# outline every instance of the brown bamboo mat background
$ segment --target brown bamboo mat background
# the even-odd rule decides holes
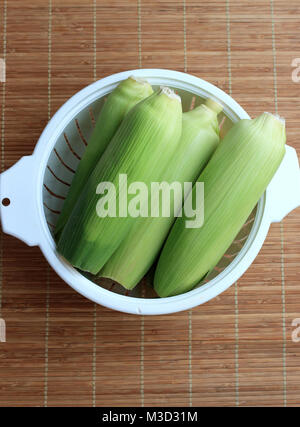
[[[31,248],[10,236],[1,235],[0,315],[7,323],[7,343],[0,343],[0,405],[52,406],[57,405],[142,405],[149,406],[172,405],[300,405],[300,344],[292,341],[293,319],[300,318],[300,209],[292,213],[280,224],[273,225],[259,255],[251,267],[236,285],[214,300],[189,312],[166,316],[140,317],[118,313],[95,305],[76,293],[53,272],[37,248]],[[0,83],[1,159],[2,170],[9,169],[22,155],[30,155],[46,122],[65,100],[92,81],[119,71],[143,67],[157,67],[186,71],[207,80],[228,92],[253,116],[265,111],[277,111],[287,119],[288,143],[300,151],[299,131],[300,115],[300,84],[292,81],[292,60],[300,56],[300,0],[196,0],[0,0],[0,56],[7,61],[7,83]]]

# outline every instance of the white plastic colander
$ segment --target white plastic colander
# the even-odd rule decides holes
[[[131,293],[125,294],[122,287],[107,279],[100,279],[97,283],[82,274],[61,258],[56,251],[52,233],[75,170],[83,153],[93,127],[94,119],[98,114],[103,104],[104,99],[116,86],[122,80],[132,75],[146,79],[154,86],[165,85],[175,89],[181,97],[184,112],[209,97],[224,105],[224,114],[227,118],[225,125],[228,130],[235,121],[250,117],[229,95],[214,86],[196,77],[180,72],[158,69],[142,69],[118,73],[100,80],[83,89],[64,104],[51,119],[40,137],[33,154],[22,158],[10,169],[1,174],[1,217],[3,231],[22,240],[31,246],[38,245],[49,263],[65,282],[81,294],[93,301],[110,308],[128,313],[152,315],[172,313],[188,309],[201,304],[213,298],[225,290],[238,280],[251,264],[258,253],[265,239],[271,223],[280,221],[292,210],[300,205],[300,176],[297,154],[292,147],[286,146],[286,154],[275,176],[237,237],[218,265],[202,285],[182,295],[166,298],[156,298],[151,286],[151,275],[147,275]]]

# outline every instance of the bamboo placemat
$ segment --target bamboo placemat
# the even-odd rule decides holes
[[[292,213],[280,224],[272,225],[262,250],[251,267],[241,279],[225,293],[206,304],[190,311],[168,316],[140,317],[118,313],[95,305],[77,294],[54,273],[37,248],[31,248],[10,236],[1,234],[0,317],[6,321],[7,341],[0,344],[0,405],[52,406],[57,405],[143,405],[147,406],[174,405],[289,405],[300,405],[300,343],[292,342],[293,320],[300,317],[300,209]],[[292,60],[300,56],[300,6],[298,0],[215,0],[211,1],[187,0],[42,0],[0,0],[1,57],[5,59],[7,68],[7,83],[1,83],[1,170],[9,168],[22,156],[31,153],[44,126],[61,104],[77,91],[97,79],[119,71],[143,67],[157,67],[186,71],[207,80],[228,92],[253,116],[265,111],[278,112],[287,118],[288,143],[300,151],[298,132],[300,120],[300,84],[292,81]]]

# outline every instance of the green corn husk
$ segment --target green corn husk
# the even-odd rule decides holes
[[[174,220],[174,215],[167,217],[159,217],[137,218],[128,234],[100,272],[99,276],[113,279],[127,289],[133,289],[146,273],[154,261]],[[222,109],[220,105],[208,99],[206,103],[210,108],[203,105],[183,114],[182,131],[179,146],[169,164],[165,179],[169,184],[175,181],[182,183],[187,182],[194,182],[201,171],[208,161],[218,145],[219,139],[219,129],[217,115]],[[172,214],[174,211],[174,197],[171,209]],[[180,210],[181,204],[176,206],[175,211]]]
[[[58,244],[58,252],[77,268],[97,274],[120,244],[130,229],[135,219],[131,216],[119,217],[121,213],[117,212],[117,217],[99,217],[96,212],[97,203],[102,197],[95,192],[99,183],[107,181],[113,183],[116,189],[116,206],[125,201],[124,196],[119,197],[119,174],[127,174],[128,187],[132,182],[141,182],[147,185],[152,181],[160,180],[172,156],[178,145],[182,127],[182,111],[180,98],[167,88],[163,88],[138,104],[128,113],[91,175],[63,231]],[[128,195],[128,204],[131,199]]]
[[[253,209],[275,173],[281,162],[285,152],[285,128],[284,121],[279,118],[268,113],[264,113],[254,120],[241,120],[231,129],[219,145],[207,166],[199,177],[197,181],[204,182],[204,225],[200,228],[186,228],[185,217],[178,218],[172,229],[160,256],[155,274],[154,287],[159,296],[166,297],[181,294],[194,288],[217,264],[231,244]]]
[[[130,109],[142,100],[146,98],[153,93],[151,85],[144,80],[133,77],[129,78],[121,82],[111,93],[108,97],[101,111],[85,152],[79,164],[71,184],[71,186],[64,204],[55,229],[55,234],[58,235],[65,225],[76,203],[87,180],[107,146],[123,119]]]

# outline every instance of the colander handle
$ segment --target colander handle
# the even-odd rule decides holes
[[[15,236],[30,246],[36,246],[39,242],[39,228],[38,211],[36,197],[36,185],[37,181],[36,164],[34,160],[34,156],[24,156],[15,165],[1,174],[0,179],[1,211],[1,218],[2,228],[5,233]]]
[[[289,146],[286,146],[286,152],[283,160],[280,166],[268,187],[267,191],[266,208],[269,212],[270,222],[279,222],[289,213],[294,209],[300,206],[300,172],[298,158],[295,149]]]

